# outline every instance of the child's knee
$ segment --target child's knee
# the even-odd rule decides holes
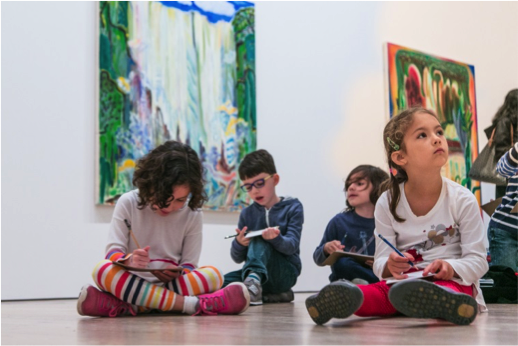
[[[103,272],[107,269],[107,266],[111,266],[112,264],[113,263],[109,260],[102,260],[95,266],[92,272],[92,277],[95,283],[99,286],[99,282],[98,277],[99,279],[99,274]]]
[[[195,269],[198,271],[203,272],[207,275],[214,279],[215,280],[209,280],[213,283],[215,283],[215,287],[214,287],[216,290],[222,288],[224,283],[224,275],[222,271],[221,271],[217,268],[213,266],[205,266]]]

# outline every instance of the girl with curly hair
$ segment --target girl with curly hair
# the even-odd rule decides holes
[[[155,310],[167,312],[174,311],[197,315],[238,314],[246,310],[250,299],[246,287],[241,283],[236,283],[221,289],[223,282],[223,274],[213,266],[198,267],[202,243],[202,213],[199,209],[206,199],[203,188],[204,183],[202,165],[195,151],[187,145],[174,141],[167,141],[138,161],[133,180],[137,189],[122,195],[116,205],[110,226],[105,260],[96,265],[92,274],[98,289],[90,285],[83,286],[78,299],[77,310],[80,315],[114,317],[124,315],[135,315]]]

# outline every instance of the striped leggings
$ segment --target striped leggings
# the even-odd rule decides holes
[[[151,283],[140,277],[127,271],[123,268],[112,264],[110,260],[104,260],[97,264],[92,273],[93,280],[100,289],[110,293],[122,301],[138,306],[140,312],[152,309],[164,311],[170,311],[172,310],[178,294],[184,296],[196,296],[202,294],[214,292],[222,287],[223,283],[223,277],[220,271],[214,267],[210,266],[201,267],[192,271],[184,270],[184,274],[163,286]]]

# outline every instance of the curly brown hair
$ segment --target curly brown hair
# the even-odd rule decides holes
[[[390,179],[385,182],[384,185],[383,190],[389,190],[389,209],[394,218],[398,222],[402,222],[406,221],[397,214],[396,209],[401,197],[400,184],[408,180],[408,175],[404,169],[392,161],[392,153],[399,150],[405,151],[406,149],[403,139],[406,132],[413,122],[415,114],[421,113],[428,114],[438,119],[437,115],[431,110],[418,106],[416,106],[402,111],[398,114],[392,117],[386,125],[383,134],[383,141],[389,168],[397,170],[397,175],[390,173]]]
[[[201,208],[207,199],[204,189],[203,167],[197,154],[192,148],[185,144],[171,140],[157,147],[137,162],[137,166],[133,178],[133,184],[138,188],[139,192],[138,208],[142,209],[149,205],[157,205],[159,209],[167,208],[174,199],[172,193],[174,186],[189,185],[191,196],[189,200],[188,205],[191,210]]]

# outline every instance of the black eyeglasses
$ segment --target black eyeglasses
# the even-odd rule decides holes
[[[265,181],[274,176],[273,175],[273,174],[264,178],[256,180],[250,184],[245,184],[241,186],[241,188],[243,191],[250,192],[254,186],[256,189],[260,189],[265,186]]]

